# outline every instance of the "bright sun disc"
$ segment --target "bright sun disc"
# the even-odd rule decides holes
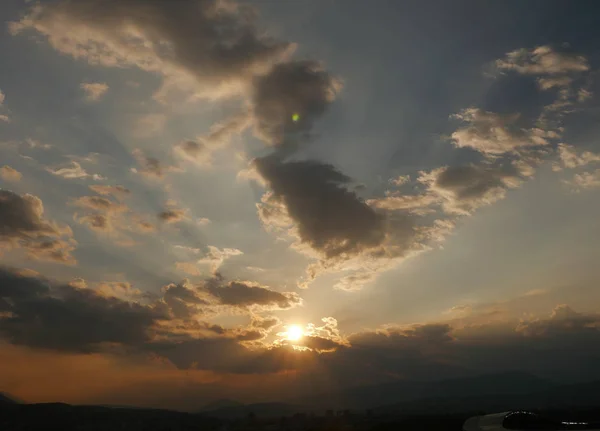
[[[303,331],[301,327],[297,325],[292,325],[288,327],[287,332],[287,336],[288,340],[293,341],[297,341],[301,339],[303,335]]]

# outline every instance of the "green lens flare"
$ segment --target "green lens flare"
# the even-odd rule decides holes
[[[300,115],[298,114],[294,114],[292,115],[292,119],[295,123],[296,122],[300,119]]]

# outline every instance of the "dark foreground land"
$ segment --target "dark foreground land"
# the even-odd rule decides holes
[[[0,403],[0,431],[25,430],[58,430],[62,431],[81,430],[161,430],[244,431],[435,431],[460,431],[465,420],[472,416],[493,413],[497,413],[490,411],[475,411],[453,414],[407,414],[400,412],[378,415],[371,411],[356,413],[345,411],[336,412],[328,411],[324,414],[302,413],[276,418],[261,418],[253,413],[242,419],[217,419],[204,414],[185,413],[165,410],[103,407],[95,406],[74,406],[66,404],[18,404]],[[600,407],[574,410],[538,410],[538,412],[550,417],[583,421],[591,421],[600,419]]]

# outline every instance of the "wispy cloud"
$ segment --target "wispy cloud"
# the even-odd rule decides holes
[[[85,179],[89,178],[95,181],[107,180],[107,178],[99,174],[89,174],[79,163],[75,161],[70,161],[66,166],[62,167],[51,168],[49,167],[45,169],[49,172],[54,175],[59,176],[65,179]]]
[[[106,83],[94,82],[85,82],[80,84],[80,88],[84,91],[86,99],[91,102],[99,101],[105,94],[109,88]]]

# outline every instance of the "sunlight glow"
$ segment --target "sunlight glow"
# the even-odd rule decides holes
[[[303,337],[304,333],[303,329],[298,325],[292,325],[288,327],[287,332],[287,336],[288,340],[293,341],[297,341],[301,339]]]

